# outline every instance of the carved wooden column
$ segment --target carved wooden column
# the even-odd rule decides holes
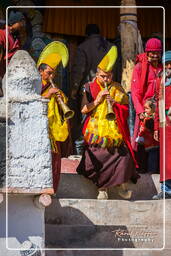
[[[122,0],[121,3],[122,8],[120,8],[120,12],[121,38],[122,56],[123,62],[123,67],[125,67],[126,61],[128,59],[132,59],[132,61],[137,53],[137,46],[136,48],[137,42],[137,29],[135,28],[137,25],[137,16],[136,1],[134,0]],[[134,8],[126,7],[128,6],[135,6]]]

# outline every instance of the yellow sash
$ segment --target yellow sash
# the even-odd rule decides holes
[[[89,144],[98,144],[102,147],[107,147],[118,146],[122,143],[123,139],[123,137],[120,131],[116,120],[112,121],[110,121],[106,119],[107,109],[107,103],[105,99],[101,104],[100,103],[96,109],[94,109],[94,110],[87,125],[84,136],[85,141]],[[122,91],[120,86],[112,86],[110,89],[110,95],[115,101],[115,102],[123,104],[128,104],[128,99],[127,95],[123,92]]]
[[[55,147],[55,142],[57,141],[61,141],[61,142],[66,140],[69,134],[68,128],[68,124],[67,120],[63,120],[61,115],[59,111],[60,111],[57,101],[57,97],[56,95],[52,95],[50,100],[48,104],[48,110],[49,136],[51,140],[52,148],[53,151],[57,151],[57,149]],[[62,91],[60,91],[62,98],[65,104],[67,102],[67,98]],[[43,92],[42,96],[46,94],[49,89],[49,87]]]

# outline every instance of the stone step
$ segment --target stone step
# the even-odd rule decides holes
[[[132,231],[133,228],[120,225],[116,226],[117,225],[76,225],[78,226],[72,225],[59,225],[57,229],[56,226],[52,224],[46,224],[46,233],[48,233],[48,236],[46,240],[46,246],[49,248],[110,248],[157,248],[155,247],[161,248],[163,247],[162,238],[162,234],[160,231],[162,227],[160,225],[153,227],[152,233],[158,235],[157,238],[151,237],[146,237],[147,232],[151,232],[151,230],[146,231],[146,230],[143,226],[138,235],[135,234],[138,233],[138,228],[134,229],[134,235]],[[142,234],[142,229],[144,232],[144,237]]]
[[[62,161],[61,176],[59,186],[57,193],[57,198],[71,198],[92,199],[96,199],[98,193],[97,188],[92,182],[85,178],[81,175],[77,174],[76,169],[79,163],[79,158],[77,159],[73,157],[69,158],[63,158]],[[129,184],[129,189],[133,191],[131,200],[150,200],[154,194],[155,194],[160,190],[159,175],[160,174],[152,174],[154,175],[146,174],[141,174],[141,178],[138,180],[137,184]],[[109,199],[121,199],[121,198],[118,194],[115,188],[110,188],[109,191]]]
[[[75,250],[54,250],[52,249],[51,251],[47,250],[46,252],[46,256],[170,256],[171,254],[171,249],[157,250],[159,251],[150,249],[148,250],[138,250],[135,248],[131,248],[133,249],[125,250],[127,249],[119,250],[106,250],[108,249],[102,250],[103,249],[97,250],[83,250],[79,249]]]
[[[163,227],[164,205],[163,201],[133,201],[135,202],[120,200],[101,200],[103,201],[88,199],[59,199],[61,200],[54,199],[52,205],[47,208],[45,216],[46,216],[46,246],[49,248],[134,248],[162,248],[163,244]],[[171,203],[167,209],[168,213],[171,209]],[[171,222],[169,221],[168,226],[171,227]]]
[[[93,225],[118,225],[121,223],[124,225],[130,224],[131,225],[136,224],[140,225],[143,224],[147,226],[151,224],[151,220],[155,225],[162,221],[163,213],[163,200],[132,201],[122,200],[107,200],[85,199],[53,199],[52,204],[46,208],[45,213],[45,221],[47,224],[70,225],[89,225],[93,223]],[[155,213],[155,218],[153,216]]]

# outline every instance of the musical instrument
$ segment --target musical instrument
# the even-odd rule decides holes
[[[63,101],[61,98],[62,97],[57,97],[57,101],[59,105],[63,112],[64,116],[65,119],[69,119],[73,117],[74,115],[74,111],[69,108]],[[56,88],[55,84],[53,83],[52,79],[49,79],[50,85],[51,83],[52,88]]]
[[[112,104],[111,104],[110,100],[106,99],[107,103],[107,111],[106,118],[107,120],[112,121],[116,119],[116,116],[113,110]],[[108,91],[108,87],[106,81],[105,83],[105,89],[107,89]]]

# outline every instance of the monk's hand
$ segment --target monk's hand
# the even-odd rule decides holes
[[[105,99],[106,95],[110,95],[109,94],[108,90],[104,89],[105,90],[100,91],[97,96],[95,102],[96,104],[97,102],[97,106],[99,104]]]
[[[56,89],[58,90],[55,94],[58,96],[56,97],[63,99],[62,93],[60,89]]]
[[[59,91],[59,89],[55,88],[51,88],[48,90],[48,94],[50,98],[53,94],[57,94]]]
[[[115,102],[115,100],[109,95],[107,95],[106,98],[110,103],[112,105],[112,107]]]
[[[159,132],[160,131],[156,130],[154,132],[154,139],[157,141],[159,141]]]
[[[142,120],[146,117],[145,116],[144,113],[140,113],[139,115],[139,119]]]
[[[58,93],[59,89],[55,88],[50,88],[46,94],[42,96],[45,98],[46,98],[50,99],[52,95],[56,95],[54,94]]]

